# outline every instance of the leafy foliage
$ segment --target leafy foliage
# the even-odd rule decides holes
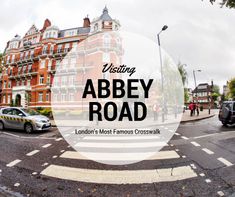
[[[220,3],[221,7],[225,6],[229,8],[235,8],[235,0],[220,0],[219,5]],[[218,0],[209,0],[212,4]]]
[[[233,99],[234,101],[235,99],[235,78],[234,78],[230,80],[228,85],[229,89],[229,97]]]

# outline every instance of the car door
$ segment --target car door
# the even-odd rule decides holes
[[[13,109],[11,108],[6,108],[2,110],[2,114],[3,118],[2,116],[3,122],[5,127],[8,128],[12,129],[14,128],[13,119],[12,120],[13,114]]]
[[[14,108],[12,112],[12,115],[13,119],[12,123],[15,129],[22,129],[20,130],[24,129],[24,125],[25,121],[24,122],[25,118],[25,114],[20,110],[16,108]]]

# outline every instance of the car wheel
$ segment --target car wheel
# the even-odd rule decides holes
[[[1,120],[0,123],[0,130],[4,130],[4,124]]]
[[[30,123],[26,123],[25,125],[25,129],[26,133],[32,133],[33,131],[33,127]]]
[[[226,121],[222,121],[223,126],[227,126],[227,122]]]

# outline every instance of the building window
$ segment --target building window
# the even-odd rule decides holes
[[[46,101],[49,102],[50,101],[50,97],[49,93],[46,93]]]
[[[64,52],[68,52],[70,45],[70,43],[66,43],[65,45]]]
[[[40,75],[39,80],[39,84],[43,84],[44,82],[44,75]]]
[[[98,29],[98,24],[97,22],[94,26],[94,31],[97,31]]]
[[[30,88],[31,83],[30,85],[31,81],[29,78],[27,81],[27,87],[28,85]]]
[[[57,53],[61,53],[62,51],[62,45],[58,45],[57,49]]]
[[[38,102],[43,102],[43,93],[39,93],[38,96]]]
[[[4,81],[4,89],[7,87],[7,83],[8,82]]]
[[[47,85],[50,85],[50,79],[51,79],[49,74],[47,77]]]
[[[45,68],[45,60],[41,60],[40,67],[41,68]]]
[[[32,72],[32,65],[30,65],[32,64],[28,65],[28,71],[29,73]]]
[[[15,60],[15,54],[13,54],[12,57],[12,62],[16,61]]]
[[[11,88],[11,81],[8,81],[8,88]]]
[[[42,54],[47,54],[47,48],[48,48],[46,44],[43,48]]]
[[[54,46],[52,44],[50,47],[50,54],[53,54],[54,48]]]

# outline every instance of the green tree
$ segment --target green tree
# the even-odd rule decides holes
[[[179,60],[177,67],[178,65],[178,70],[180,74],[184,88],[184,101],[186,104],[189,100],[189,97],[187,88],[185,88],[186,85],[188,81],[188,76],[187,72],[185,68],[185,64],[182,64]]]
[[[213,85],[213,90],[212,88],[213,93],[218,93],[216,94],[220,95],[220,89],[219,85]]]
[[[219,0],[219,5],[220,3],[221,7],[225,6],[229,8],[235,8],[235,0]],[[218,0],[208,0],[213,4],[216,2],[218,2]]]
[[[187,82],[187,77],[188,75],[186,70],[184,66],[186,65],[184,64],[183,64],[179,61],[178,65],[176,66],[178,66],[178,70],[181,76],[182,80],[182,82],[184,86],[184,88]]]
[[[228,84],[229,90],[229,98],[233,98],[231,99],[235,100],[235,76],[234,78],[230,80]]]

